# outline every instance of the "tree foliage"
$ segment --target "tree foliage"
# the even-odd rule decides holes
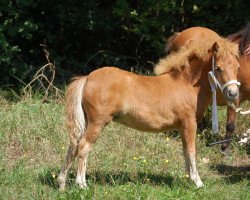
[[[214,0],[206,0],[202,1],[194,0],[146,0],[142,1],[136,0],[131,1],[125,0],[84,0],[1,0],[0,5],[0,82],[5,84],[14,83],[18,83],[18,79],[25,82],[30,80],[35,71],[41,67],[46,61],[40,44],[46,43],[50,54],[61,74],[64,75],[68,72],[76,74],[86,74],[99,67],[105,65],[115,65],[127,70],[136,69],[144,71],[152,69],[154,62],[164,55],[164,46],[165,38],[169,36],[175,31],[180,31],[188,27],[195,26],[205,26],[214,30],[223,35],[226,35],[237,31],[242,28],[250,18],[249,7],[249,0],[236,0],[232,1],[224,0],[220,1]]]

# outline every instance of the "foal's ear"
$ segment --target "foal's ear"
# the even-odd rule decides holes
[[[212,47],[212,50],[213,52],[217,52],[219,48],[219,46],[217,42],[215,42]]]

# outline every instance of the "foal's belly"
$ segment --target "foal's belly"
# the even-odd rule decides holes
[[[121,114],[116,117],[113,119],[114,121],[140,131],[149,132],[160,132],[167,131],[169,130],[178,128],[178,121],[175,116],[168,113],[165,117],[161,116],[161,114],[154,113],[146,114],[141,115],[137,113],[135,114]]]

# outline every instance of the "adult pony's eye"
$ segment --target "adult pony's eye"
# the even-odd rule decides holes
[[[219,66],[215,66],[215,70],[218,72],[222,72],[222,70]]]

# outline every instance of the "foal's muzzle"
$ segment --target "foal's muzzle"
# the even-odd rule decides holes
[[[215,88],[219,87],[221,91],[228,101],[232,101],[238,98],[239,96],[239,90],[240,82],[239,82],[236,80],[231,80],[227,82],[223,85],[221,85],[217,79],[212,71],[211,70],[208,74],[209,81],[212,88],[214,87]]]
[[[229,101],[232,101],[238,98],[239,96],[239,89],[237,85],[235,84],[233,85],[231,85],[224,89],[224,94]]]

